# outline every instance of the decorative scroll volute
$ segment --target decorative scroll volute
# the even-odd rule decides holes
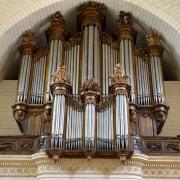
[[[51,16],[51,24],[48,30],[48,34],[50,39],[57,39],[64,40],[66,36],[67,32],[66,34],[65,26],[65,22],[63,17],[59,11],[56,12],[56,13]]]
[[[37,40],[33,33],[29,30],[27,31],[26,31],[22,38],[21,44],[19,50],[22,55],[25,54],[32,54],[35,46],[36,46],[37,42]]]
[[[111,81],[110,92],[110,93],[114,94],[115,92],[115,94],[119,92],[123,92],[126,93],[126,91],[129,95],[130,91],[130,87],[127,82],[127,80],[128,76],[125,75],[125,71],[120,64],[117,64],[115,68],[114,69],[114,74],[110,76]]]
[[[167,117],[169,108],[167,105],[163,104],[157,104],[156,103],[154,112],[157,126],[157,133],[158,135],[161,131]]]
[[[71,92],[71,81],[69,75],[67,73],[65,66],[61,65],[60,65],[57,71],[52,75],[53,77],[53,82],[51,86],[51,90],[53,94],[62,94],[66,95]]]
[[[160,56],[162,55],[162,48],[160,42],[160,37],[159,33],[155,30],[151,28],[150,28],[147,33],[146,36],[146,41],[150,57],[152,55],[157,56],[155,55]]]
[[[77,9],[80,13],[79,14],[79,21],[81,25],[81,28],[85,27],[83,26],[91,25],[95,25],[99,27],[101,30],[101,26],[104,19],[104,12],[105,8],[104,4],[99,3],[91,1],[89,1],[83,4]]]
[[[119,19],[117,21],[117,27],[115,31],[115,35],[119,38],[117,39],[131,39],[131,40],[135,39],[136,33],[136,32],[133,27],[133,22],[131,13],[123,11],[120,11],[119,14]]]

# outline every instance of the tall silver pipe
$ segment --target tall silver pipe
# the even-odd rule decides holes
[[[105,58],[106,56],[105,61],[105,67],[106,65],[105,72],[106,70],[105,77],[106,75],[105,82],[105,86],[106,84],[105,90],[106,88],[105,94],[108,94],[108,87],[109,89],[108,84],[109,78],[108,73],[109,75],[108,68],[108,46],[109,45],[105,44]]]
[[[120,47],[121,61],[122,66],[125,70],[125,63],[124,50],[124,40],[121,40],[120,43]]]
[[[42,82],[42,78],[41,80],[42,74],[42,58],[40,58],[39,61],[39,75],[38,84],[39,88],[38,86],[38,92],[37,90],[38,94],[38,104],[41,104],[41,94]]]
[[[56,65],[57,61],[57,57],[58,45],[58,41],[56,38],[54,41],[53,53],[52,66],[52,72],[53,74],[56,70],[57,64]],[[51,77],[51,81],[52,83],[52,79]]]
[[[76,78],[76,74],[77,68],[76,69],[77,63],[77,47],[78,46],[74,45],[73,50],[73,67],[72,72],[73,70],[72,74],[73,74],[72,78],[73,88],[73,94],[75,94],[76,84],[76,80],[77,82]]]
[[[93,34],[93,26],[90,25],[88,28],[89,32],[88,37],[88,76],[93,76],[93,39],[94,41]]]
[[[87,25],[84,29],[84,31],[83,36],[84,34],[83,43],[83,64],[82,62],[83,66],[82,65],[83,68],[82,70],[83,74],[82,79],[82,83],[87,79],[88,69],[87,71],[88,63],[88,45],[87,47],[88,43],[88,28]]]
[[[105,86],[106,82],[105,75],[106,74],[105,71],[106,68],[105,63],[105,44],[102,44],[103,56],[103,85],[102,83],[103,87],[103,94],[105,94]]]
[[[24,97],[26,98],[24,99],[26,103],[27,102],[28,92],[29,83],[30,75],[31,63],[32,59],[31,55],[28,55],[28,59],[27,57],[28,60],[27,64],[26,77],[25,81],[24,92],[25,96]]]
[[[125,55],[124,62],[126,75],[130,76],[130,78],[128,78],[128,83],[130,84],[131,75],[129,71],[130,69],[129,70],[130,65],[129,64],[130,62],[128,48],[129,50],[128,45],[128,41],[126,38],[124,41],[124,51]]]
[[[155,71],[153,56],[150,57],[151,68],[152,74],[151,72],[152,76],[152,79],[153,89],[154,101],[156,104],[157,100],[157,89],[156,84]]]
[[[79,61],[80,49],[80,45],[77,45],[77,65],[76,78],[76,90],[75,94],[78,94],[79,82],[79,65],[80,65]]]
[[[99,49],[98,44],[99,39],[98,38],[98,31],[97,26],[94,26],[94,58],[93,56],[94,62],[94,68],[93,66],[94,72],[94,77],[97,82],[98,80],[98,61],[99,61],[98,57],[98,53]]]
[[[24,62],[25,56],[25,55],[22,56],[21,65],[19,77],[18,91],[17,101],[21,101],[22,95],[22,82],[23,76],[24,72],[23,74],[24,70],[24,64],[25,60]]]

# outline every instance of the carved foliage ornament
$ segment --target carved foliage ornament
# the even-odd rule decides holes
[[[82,91],[89,92],[87,91],[92,91],[96,92],[100,91],[100,85],[97,81],[96,83],[94,79],[92,76],[89,76],[87,80],[83,83],[82,90]]]
[[[120,64],[117,64],[115,68],[114,69],[114,74],[110,76],[111,80],[111,83],[112,85],[118,83],[123,83],[127,84],[127,80],[128,76],[125,75],[125,71]]]
[[[89,1],[87,2],[86,2],[79,6],[77,10],[80,11],[85,11],[85,9],[90,8],[94,8],[98,10],[104,11],[105,7],[104,4],[95,2],[96,1]]]
[[[29,30],[27,31],[26,31],[23,37],[21,44],[21,46],[26,45],[30,45],[34,47],[36,45],[37,41],[37,40],[33,33]]]
[[[146,36],[146,41],[148,46],[159,45],[160,45],[160,37],[159,33],[155,30],[151,28],[150,28],[147,33]]]
[[[64,65],[60,65],[57,71],[53,74],[52,75],[54,84],[55,83],[64,83],[70,85],[71,85],[71,81],[69,75],[67,74],[66,67]]]
[[[120,11],[119,14],[118,25],[120,26],[124,26],[131,25],[132,27],[133,24],[132,17],[131,13],[123,11]]]
[[[54,13],[51,17],[51,23],[58,23],[62,25],[64,25],[65,22],[63,17],[61,13],[58,11]]]

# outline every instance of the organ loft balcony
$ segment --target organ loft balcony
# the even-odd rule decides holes
[[[124,162],[128,159],[137,154],[158,156],[173,155],[180,155],[180,141],[179,137],[169,137],[159,136],[166,122],[168,115],[169,109],[164,88],[163,69],[162,65],[163,57],[163,47],[161,43],[161,36],[155,29],[149,28],[144,36],[140,36],[142,40],[141,47],[138,41],[139,35],[133,15],[130,12],[120,11],[114,29],[110,33],[106,28],[107,21],[106,12],[108,9],[104,4],[90,1],[80,5],[77,9],[77,31],[73,36],[66,26],[66,22],[61,12],[57,11],[48,18],[49,26],[44,31],[44,37],[47,42],[40,45],[38,44],[40,37],[33,30],[28,30],[23,34],[19,43],[20,65],[17,90],[15,102],[12,106],[12,115],[18,126],[22,134],[21,136],[0,136],[0,154],[33,154],[37,152],[44,152],[51,158],[56,160],[63,157],[83,157],[88,159],[97,158],[118,158]]]

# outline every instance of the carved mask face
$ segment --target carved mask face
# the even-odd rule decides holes
[[[44,116],[46,121],[50,121],[51,111],[51,109],[46,109],[44,112]]]
[[[160,111],[156,113],[155,112],[155,116],[158,121],[165,121],[166,117],[166,114],[162,111]]]
[[[23,121],[25,119],[25,115],[26,115],[25,111],[21,110],[17,110],[16,112],[15,110],[15,119],[19,121]]]

